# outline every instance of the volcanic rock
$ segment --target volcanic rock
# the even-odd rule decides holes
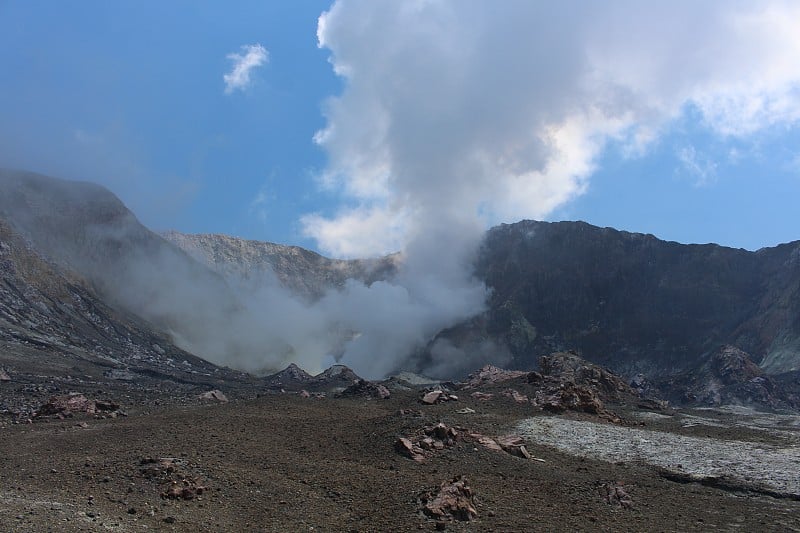
[[[174,499],[191,500],[203,494],[208,488],[201,484],[198,480],[193,478],[185,478],[179,481],[171,481],[167,489],[160,494],[161,497],[167,499]]]
[[[362,378],[347,366],[337,364],[330,367],[321,373],[313,377],[309,384],[310,387],[332,390],[339,388],[344,389],[348,387]]]
[[[0,368],[0,381],[11,381],[11,377],[9,375],[4,369]]]
[[[524,404],[529,402],[528,396],[524,395],[513,389],[508,389],[503,392],[502,395],[511,399],[515,402],[520,404]]]
[[[475,505],[475,496],[473,491],[467,484],[467,480],[462,476],[457,476],[451,481],[442,483],[437,494],[433,496],[429,493],[422,497],[423,512],[430,517],[439,520],[454,520],[467,521],[477,518],[478,514]]]
[[[423,450],[418,444],[416,444],[409,439],[404,437],[399,437],[395,442],[395,449],[397,452],[410,458],[417,462],[423,462],[425,458]]]
[[[292,363],[281,371],[263,378],[264,381],[268,387],[276,389],[282,389],[293,390],[301,388],[313,380],[313,377],[294,363]]]
[[[337,397],[360,397],[376,399],[389,399],[391,395],[390,391],[385,386],[361,379],[359,379],[341,392],[337,394]]]
[[[542,356],[539,360],[539,366],[543,376],[555,378],[562,382],[568,382],[592,388],[607,401],[620,399],[623,394],[635,394],[630,386],[621,378],[610,371],[598,365],[589,362],[573,352],[559,352],[546,356]]]
[[[439,390],[435,390],[424,394],[422,398],[421,397],[421,402],[425,404],[430,405],[437,403],[443,392]]]
[[[448,393],[442,390],[438,389],[424,393],[420,401],[422,403],[427,405],[431,405],[444,402],[451,401],[458,401],[458,396]]]
[[[214,401],[222,403],[226,403],[229,401],[225,394],[220,391],[215,389],[215,390],[210,391],[200,394],[198,398],[201,400]]]
[[[530,460],[531,456],[524,445],[524,439],[517,435],[508,435],[504,436],[496,437],[495,440],[502,450],[510,454]]]
[[[508,348],[514,368],[533,367],[533,355],[571,348],[592,355],[593,362],[609,367],[622,376],[643,373],[650,379],[692,371],[701,365],[710,345],[735,344],[771,375],[796,369],[800,358],[800,283],[800,242],[793,242],[753,252],[710,244],[686,245],[660,240],[653,236],[597,227],[581,222],[521,222],[496,226],[487,232],[474,273],[492,290],[484,320],[473,320],[444,337],[461,347],[460,339],[489,339]]]
[[[114,402],[106,401],[97,401],[89,399],[82,394],[76,393],[72,393],[65,395],[53,396],[35,412],[35,417],[55,416],[66,417],[70,416],[75,413],[83,413],[93,415],[100,413],[107,413],[111,414],[117,412],[120,406]]]
[[[677,375],[661,382],[660,388],[670,394],[670,399],[679,403],[712,406],[724,404],[762,405],[771,408],[800,407],[800,399],[785,389],[780,382],[765,374],[761,368],[753,362],[749,354],[733,346],[725,345],[716,350],[698,370]]]
[[[488,401],[493,399],[494,395],[494,394],[490,393],[486,393],[478,391],[471,393],[471,397],[479,401]]]
[[[475,388],[486,385],[496,384],[526,375],[528,372],[507,370],[491,365],[485,365],[485,366],[470,374],[464,382],[464,388]]]
[[[633,502],[629,494],[624,489],[623,485],[620,483],[609,483],[600,484],[599,491],[602,499],[607,503],[611,505],[617,505],[624,508],[632,508]]]

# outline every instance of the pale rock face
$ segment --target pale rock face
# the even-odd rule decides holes
[[[240,286],[246,289],[258,289],[277,284],[304,298],[312,300],[319,298],[329,289],[342,287],[347,279],[354,279],[369,284],[392,276],[396,269],[397,255],[371,259],[343,260],[328,258],[299,247],[243,239],[217,234],[184,234],[173,230],[161,234],[164,238],[221,275],[234,286]]]

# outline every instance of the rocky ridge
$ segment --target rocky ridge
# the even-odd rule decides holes
[[[381,258],[345,260],[331,259],[299,247],[249,240],[218,234],[184,234],[173,230],[162,233],[163,237],[222,276],[234,285],[242,285],[250,289],[257,289],[277,283],[295,294],[310,300],[319,299],[327,290],[342,288],[349,278],[368,284],[391,277],[396,271],[398,256],[394,255]]]

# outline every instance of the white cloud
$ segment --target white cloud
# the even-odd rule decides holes
[[[271,203],[275,200],[275,196],[270,190],[267,184],[263,184],[254,198],[250,203],[249,208],[250,214],[255,216],[262,224],[266,224],[269,213],[268,209]]]
[[[268,61],[268,52],[261,44],[255,44],[251,45],[242,45],[242,53],[233,53],[226,55],[233,63],[231,71],[223,76],[225,84],[225,93],[230,94],[236,90],[244,90],[250,85],[251,81],[250,75],[253,69],[262,65]]]
[[[333,220],[327,219],[317,214],[310,214],[301,218],[301,223],[306,234],[314,236],[322,249],[337,257],[360,258],[388,254],[400,249],[402,245],[408,214],[403,212],[397,212],[381,207],[383,206],[347,208],[338,212]],[[351,238],[355,234],[359,235],[357,239]]]
[[[684,170],[695,179],[694,186],[701,187],[712,184],[716,179],[717,163],[702,153],[698,153],[696,149],[692,146],[687,146],[677,150],[676,155]]]
[[[358,216],[348,209],[328,218],[315,214],[306,218],[306,230],[328,252],[384,250],[398,242],[407,244],[431,225],[484,225],[527,217],[542,217],[582,193],[608,140],[619,141],[630,155],[640,154],[689,108],[697,110],[707,127],[719,135],[744,138],[765,128],[800,121],[800,5],[795,2],[642,2],[630,0],[599,3],[545,3],[509,0],[502,3],[433,0],[408,2],[341,0],[319,18],[318,43],[330,51],[333,68],[345,81],[344,91],[326,104],[326,126],[314,138],[330,157],[322,181],[359,205]],[[713,161],[697,168],[710,177]]]

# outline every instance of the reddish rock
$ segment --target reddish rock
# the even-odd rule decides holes
[[[366,398],[383,399],[389,399],[391,395],[390,391],[385,386],[361,379],[359,379],[353,383],[336,396],[339,397],[354,397],[358,396]]]
[[[515,371],[507,370],[491,365],[487,365],[468,376],[465,382],[465,388],[474,388],[489,384],[496,384],[526,375],[526,371]]]
[[[503,451],[503,449],[493,438],[477,433],[470,433],[469,436],[482,446],[488,449],[495,451]]]
[[[467,484],[466,478],[458,476],[451,481],[442,483],[438,492],[434,497],[428,496],[423,497],[423,512],[430,517],[439,520],[454,520],[467,521],[475,519],[478,515],[475,505],[475,494]]]
[[[424,461],[424,454],[422,448],[414,444],[409,438],[401,437],[395,441],[395,450],[400,453],[412,459],[417,462],[421,462]]]
[[[490,393],[477,392],[473,392],[471,395],[472,398],[477,400],[480,401],[487,401],[493,399],[494,395]]]
[[[506,436],[498,437],[494,440],[498,443],[502,450],[510,454],[527,459],[531,458],[530,454],[524,446],[524,439],[517,435],[510,435]]]
[[[70,393],[70,394],[52,397],[36,411],[34,417],[52,416],[56,416],[61,418],[70,416],[74,413],[82,413],[94,415],[101,413],[109,413],[116,412],[120,406],[114,402],[106,401],[98,401],[90,400],[82,394],[76,393]]]
[[[224,393],[216,389],[211,391],[206,392],[199,395],[199,400],[214,401],[227,404],[228,400]]]
[[[311,396],[309,392],[305,390],[301,390],[299,394],[301,398],[310,398]]]
[[[189,478],[178,481],[171,481],[169,487],[161,493],[161,497],[167,499],[176,499],[191,500],[203,494],[208,489],[204,486],[199,484],[197,480]]]
[[[524,404],[529,402],[528,396],[522,394],[515,390],[511,389],[507,389],[507,390],[503,392],[502,395],[511,399],[515,402],[520,404]]]
[[[0,368],[0,382],[7,381],[11,381],[11,377],[9,375],[4,369]]]
[[[600,485],[599,490],[602,499],[607,503],[611,505],[618,505],[624,508],[633,508],[633,502],[629,494],[624,489],[622,484],[617,482],[618,483],[604,483]]]

